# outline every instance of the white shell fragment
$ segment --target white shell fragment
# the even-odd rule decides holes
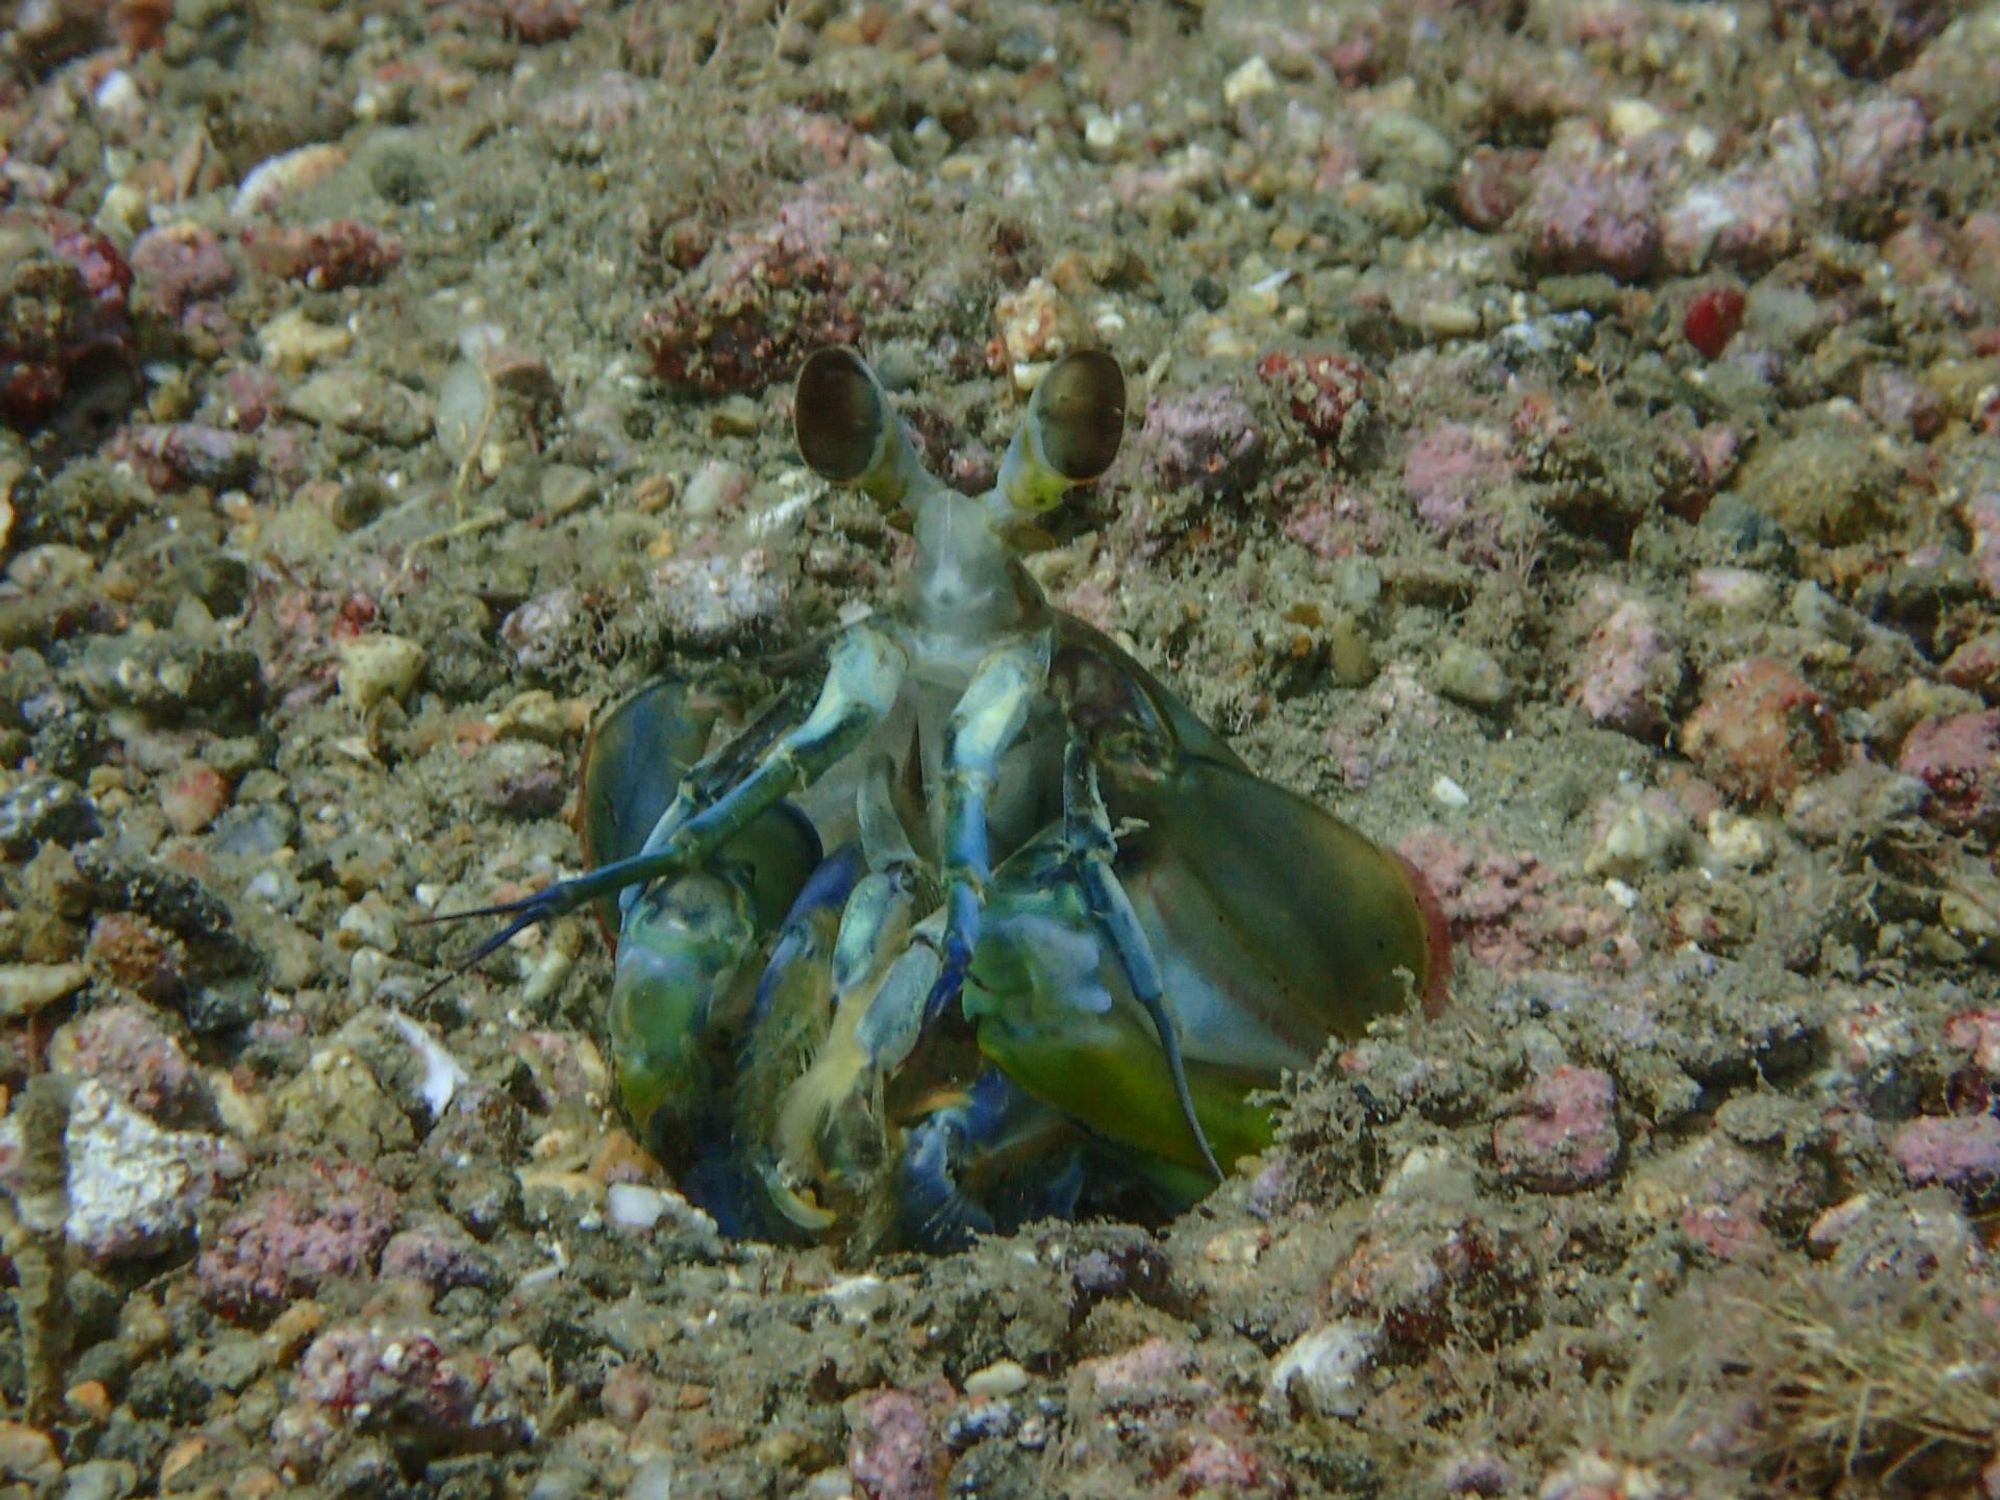
[[[1270,1375],[1270,1396],[1276,1402],[1290,1404],[1321,1416],[1351,1418],[1361,1413],[1367,1394],[1363,1378],[1371,1364],[1378,1335],[1369,1323],[1356,1319],[1343,1319],[1307,1333],[1277,1356]]]

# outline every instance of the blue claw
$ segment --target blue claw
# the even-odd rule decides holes
[[[928,1028],[960,997],[977,946],[982,926],[983,896],[970,884],[953,885],[949,893],[947,925],[941,952],[941,971],[925,1001],[924,1024]]]

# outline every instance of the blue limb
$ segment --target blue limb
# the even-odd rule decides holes
[[[775,993],[794,963],[810,959],[819,942],[818,930],[823,914],[843,908],[863,871],[861,847],[849,842],[825,858],[801,888],[781,926],[760,979],[745,1030],[745,1042],[755,1035],[756,1027],[770,1014]]]
[[[1084,1167],[1073,1129],[1066,1118],[1026,1093],[997,1068],[988,1067],[974,1078],[963,1098],[929,1114],[911,1126],[905,1139],[899,1191],[899,1220],[903,1238],[916,1249],[937,1250],[959,1249],[976,1234],[1009,1229],[1041,1217],[1073,1218],[1085,1182]]]
[[[1206,1167],[1219,1182],[1225,1176],[1214,1156],[1195,1109],[1180,1045],[1178,1026],[1169,1009],[1159,965],[1130,900],[1113,867],[1116,845],[1088,745],[1074,733],[1065,747],[1063,838],[1065,860],[1076,877],[1092,920],[1116,954],[1134,998],[1144,1008],[1156,1031],[1172,1082],[1176,1102]]]
[[[934,1020],[959,996],[978,940],[991,869],[988,811],[1003,755],[1019,736],[1031,706],[1046,683],[1051,645],[1044,633],[995,650],[980,663],[949,720],[944,751],[945,846],[943,863],[946,921],[940,972],[925,1002],[924,1020]]]
[[[896,699],[908,658],[903,646],[883,630],[864,621],[838,637],[829,650],[828,671],[811,712],[802,721],[774,735],[747,775],[718,791],[701,767],[689,777],[699,795],[682,790],[640,853],[552,885],[522,900],[429,917],[427,923],[500,916],[508,921],[428,990],[425,997],[495,952],[524,929],[570,913],[599,898],[632,888],[708,859],[773,804],[811,783],[851,752],[887,717]],[[716,760],[735,765],[742,759],[728,746]],[[750,732],[769,732],[763,719]]]

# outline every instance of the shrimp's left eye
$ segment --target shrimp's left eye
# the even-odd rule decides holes
[[[881,394],[865,363],[853,350],[843,347],[820,349],[810,357],[797,378],[795,428],[802,457],[818,476],[836,485],[854,484],[866,475],[878,456],[888,419]]]

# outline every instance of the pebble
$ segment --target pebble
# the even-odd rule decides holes
[[[1822,423],[1787,439],[1760,444],[1739,476],[1736,488],[1753,509],[1777,522],[1794,541],[1836,545],[1860,540],[1867,536],[1885,512],[1897,478],[1896,469],[1869,434],[1857,426]]]
[[[21,963],[0,965],[0,1020],[13,1021],[33,1015],[82,988],[90,978],[89,968],[81,962],[59,963]]]
[[[995,304],[994,317],[999,337],[1010,364],[1014,386],[1023,396],[1032,392],[1049,363],[1088,341],[1089,327],[1072,301],[1051,281],[1037,275],[1021,291],[1001,296]]]
[[[50,1484],[61,1477],[64,1467],[50,1436],[39,1429],[17,1421],[0,1421],[0,1473],[13,1480],[35,1485]]]
[[[304,889],[298,879],[282,866],[272,866],[261,871],[245,886],[245,896],[278,911],[288,911],[294,909],[304,897]]]
[[[239,217],[258,213],[272,207],[324,178],[346,163],[348,155],[344,148],[327,142],[307,145],[264,159],[249,171],[241,181],[231,207],[231,213]]]
[[[1440,774],[1433,782],[1430,789],[1430,796],[1443,807],[1461,809],[1470,806],[1471,798],[1462,785],[1449,776]]]
[[[1225,103],[1232,108],[1272,92],[1277,88],[1277,79],[1268,62],[1261,56],[1253,56],[1230,73],[1224,82],[1223,93]]]
[[[1770,836],[1759,819],[1734,814],[1722,808],[1710,812],[1707,824],[1707,842],[1716,860],[1723,865],[1737,869],[1756,869],[1768,862],[1773,852]]]
[[[1629,880],[1672,864],[1684,848],[1688,831],[1680,818],[1647,802],[1636,801],[1623,808],[1612,821],[1585,862],[1586,873]]]
[[[703,464],[689,480],[679,499],[677,510],[682,516],[692,519],[713,519],[728,509],[739,506],[747,495],[751,484],[751,475],[742,466],[721,460],[712,460]]]
[[[0,851],[13,858],[25,857],[46,841],[66,845],[95,837],[101,830],[96,806],[76,784],[57,776],[40,774],[30,776],[0,795]]]
[[[614,1227],[635,1232],[649,1231],[665,1224],[669,1229],[693,1233],[702,1237],[715,1237],[719,1232],[714,1220],[677,1193],[641,1184],[613,1182],[606,1192],[606,1218]]]
[[[212,828],[212,848],[215,853],[242,858],[267,859],[291,843],[297,832],[297,815],[287,804],[265,802],[252,805],[231,807],[217,817]],[[239,787],[239,802],[244,791]]]
[[[286,412],[320,427],[328,427],[373,438],[398,447],[411,447],[430,435],[433,416],[425,398],[394,381],[360,368],[337,368],[312,375],[285,395]]]
[[[366,714],[385,699],[405,699],[421,678],[426,658],[423,648],[407,638],[385,633],[364,635],[340,644],[339,692],[359,711]]]
[[[1496,658],[1482,649],[1452,640],[1443,647],[1434,670],[1434,681],[1438,691],[1445,696],[1477,709],[1492,710],[1504,707],[1511,700],[1512,686],[1504,668]]]
[[[200,1207],[227,1181],[241,1176],[246,1166],[238,1150],[226,1140],[203,1132],[164,1130],[115,1098],[103,1083],[85,1078],[75,1089],[65,1133],[65,1150],[68,1166],[68,1203],[65,1230],[70,1242],[91,1260],[108,1264],[159,1253],[193,1230]]]
[[[596,501],[601,496],[601,488],[595,475],[585,469],[572,465],[552,463],[543,470],[539,486],[539,494],[543,513],[552,518],[564,516]]]
[[[532,689],[519,694],[491,716],[490,721],[497,739],[528,740],[551,746],[560,745],[570,734],[573,724],[569,710],[546,689]]]
[[[214,822],[230,800],[230,785],[215,769],[201,762],[191,761],[183,764],[165,784],[160,797],[162,811],[169,825],[175,832],[185,836],[200,832]]]
[[[291,309],[275,317],[261,327],[256,334],[263,364],[286,373],[299,373],[345,355],[353,346],[354,336],[347,328],[332,327],[315,322],[299,309]]]
[[[380,893],[371,891],[345,909],[336,923],[337,941],[341,947],[368,946],[392,955],[398,946],[398,928],[396,916]]]
[[[1024,1367],[1014,1360],[1002,1359],[973,1372],[964,1379],[964,1391],[967,1396],[981,1400],[1002,1398],[1016,1394],[1027,1387],[1030,1378]]]
[[[139,1491],[139,1477],[135,1466],[128,1461],[108,1459],[91,1459],[69,1470],[61,1493],[61,1500],[123,1500]]]
[[[1503,1177],[1539,1193],[1568,1193],[1603,1183],[1615,1172],[1622,1145],[1615,1114],[1617,1088],[1611,1076],[1603,1070],[1562,1065],[1528,1089],[1522,1110],[1495,1123],[1492,1142],[1495,1161]]]
[[[1275,1358],[1268,1386],[1271,1399],[1323,1417],[1352,1418],[1360,1414],[1368,1395],[1364,1377],[1372,1365],[1379,1336],[1373,1325],[1361,1319],[1342,1319],[1303,1335]]]

